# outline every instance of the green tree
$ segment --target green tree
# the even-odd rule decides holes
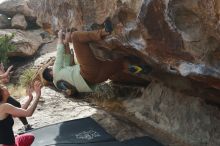
[[[0,36],[0,62],[5,63],[3,64],[7,64],[8,62],[8,52],[15,50],[15,45],[11,43],[11,41],[13,38],[15,34],[11,34],[13,35],[8,35]]]

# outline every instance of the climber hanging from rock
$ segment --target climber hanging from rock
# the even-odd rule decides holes
[[[44,79],[49,82],[53,82],[55,86],[59,89],[64,90],[70,92],[69,95],[74,93],[81,92],[92,92],[94,85],[105,81],[109,79],[112,80],[120,80],[120,78],[123,78],[123,72],[128,72],[133,74],[137,74],[143,71],[147,74],[151,71],[150,67],[145,68],[135,65],[131,65],[126,59],[122,58],[117,59],[113,60],[101,60],[95,57],[89,45],[90,42],[94,42],[99,41],[112,33],[113,29],[113,26],[109,18],[105,20],[103,29],[94,30],[92,31],[82,31],[66,32],[65,35],[62,29],[58,32],[58,39],[56,59],[54,64],[53,69],[49,68],[44,69],[43,76]],[[71,56],[74,57],[72,50],[74,46],[74,51],[78,64],[70,65],[71,60]],[[73,45],[71,48],[71,44]]]

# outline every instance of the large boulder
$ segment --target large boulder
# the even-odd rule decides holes
[[[13,29],[3,29],[5,30],[0,30],[0,36],[7,35],[15,34],[14,38],[11,40],[11,44],[12,43],[15,45],[16,49],[8,54],[11,57],[15,56],[26,57],[34,55],[39,48],[43,43],[45,43],[42,39],[40,35],[43,31],[43,30],[25,31]]]
[[[217,0],[210,1],[204,0],[186,0],[182,1],[172,0],[155,0],[133,1],[127,0],[123,1],[113,0],[110,2],[107,0],[100,1],[96,0],[89,1],[85,0],[77,0],[73,1],[69,0],[58,0],[55,2],[52,0],[30,0],[29,6],[34,10],[37,16],[38,22],[40,25],[55,32],[57,30],[62,26],[70,28],[74,27],[80,30],[89,28],[94,23],[102,23],[107,17],[111,17],[114,25],[121,25],[122,29],[116,29],[114,35],[105,42],[109,42],[108,47],[109,48],[120,50],[127,54],[132,54],[140,57],[150,64],[156,69],[188,77],[195,80],[202,82],[214,88],[220,89],[219,49],[219,34],[218,15],[220,8]]]
[[[116,0],[112,0],[110,4],[108,0],[104,0],[99,2],[93,1],[77,0],[73,1],[69,0],[60,0],[56,1],[50,0],[45,0],[37,1],[31,0],[29,4],[32,10],[33,9],[35,13],[38,17],[37,22],[38,20],[39,25],[43,26],[44,25],[50,25],[54,30],[59,29],[60,25],[62,25],[70,27],[75,27],[79,29],[81,29],[83,25],[94,22],[97,22],[102,23],[105,18],[107,13],[107,17],[112,12],[116,10],[114,7],[116,4]],[[83,16],[87,16],[84,20]]]
[[[25,16],[34,18],[35,16],[33,12],[28,6],[27,4],[28,0],[1,0],[0,3],[0,13],[4,14],[8,16],[12,17],[17,14],[19,13],[24,15]]]
[[[0,13],[12,18],[13,16],[17,14],[21,14],[25,16],[26,22],[27,20],[28,25],[27,27],[32,29],[33,28],[35,29],[40,27],[36,24],[36,18],[34,13],[28,6],[28,0],[1,0],[0,3]]]
[[[109,56],[104,55],[105,58],[113,56],[118,52],[123,55],[129,56],[137,56],[145,62],[153,67],[152,80],[153,84],[147,88],[145,93],[142,99],[129,100],[126,104],[128,110],[137,118],[146,125],[147,123],[165,132],[165,135],[170,135],[178,138],[177,140],[183,141],[190,145],[219,145],[219,110],[204,103],[199,97],[212,100],[212,104],[220,103],[219,97],[220,93],[220,34],[219,16],[220,12],[220,2],[217,0],[141,0],[137,1],[129,0],[62,0],[30,0],[29,6],[34,10],[37,17],[37,22],[45,29],[51,32],[56,32],[60,27],[75,28],[79,30],[86,30],[91,28],[92,24],[96,23],[101,24],[109,16],[114,24],[114,32],[102,42],[97,42],[92,45],[94,49],[105,49],[109,51]],[[173,145],[172,141],[168,144]]]
[[[25,15],[17,14],[14,16],[13,17],[11,22],[12,28],[25,30],[27,27],[27,23],[24,16]]]
[[[11,26],[11,21],[12,20],[8,19],[8,17],[2,14],[0,14],[0,29],[10,28]]]

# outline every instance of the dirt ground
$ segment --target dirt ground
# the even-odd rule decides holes
[[[42,95],[40,101],[36,110],[32,117],[27,117],[28,121],[33,128],[36,128],[51,124],[69,120],[74,119],[76,119],[90,116],[96,113],[97,109],[92,107],[87,103],[79,100],[65,98],[62,94],[52,90],[48,88],[43,88],[42,91]],[[17,131],[22,127],[22,123],[16,118],[15,119],[16,121],[14,126],[14,130]],[[24,96],[19,99],[22,102],[20,103],[24,102],[27,97]]]

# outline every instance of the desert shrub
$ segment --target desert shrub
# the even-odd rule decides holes
[[[5,63],[3,64],[7,64],[8,62],[8,52],[15,50],[15,45],[11,43],[11,41],[13,38],[15,34],[11,34],[13,35],[8,35],[0,36],[0,62]]]
[[[35,77],[36,71],[35,69],[29,68],[30,69],[25,69],[19,78],[19,84],[24,87],[29,87],[27,86],[31,85],[32,82]]]

